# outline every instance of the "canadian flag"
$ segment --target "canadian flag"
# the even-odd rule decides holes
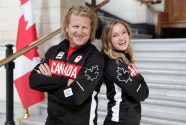
[[[15,85],[21,101],[24,108],[28,108],[30,106],[43,100],[44,98],[44,93],[33,90],[29,87],[29,76],[32,69],[39,63],[40,59],[38,52],[38,48],[37,47],[29,51],[23,55],[19,57],[15,60],[15,64],[14,81]],[[30,0],[21,0],[21,13],[22,11],[19,21],[18,31],[17,38],[16,47],[16,51],[18,51],[22,49],[27,46],[33,42],[37,40],[36,28],[35,23],[33,18],[32,5],[32,1]]]

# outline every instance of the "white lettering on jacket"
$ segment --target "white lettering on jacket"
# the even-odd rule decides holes
[[[128,69],[132,77],[134,77],[138,75],[139,73],[135,65],[131,63],[128,64]]]
[[[49,60],[49,66],[52,74],[60,76],[65,76],[70,78],[75,79],[77,76],[82,67],[82,66],[75,65],[67,62],[66,63],[64,62],[59,61],[55,60]]]

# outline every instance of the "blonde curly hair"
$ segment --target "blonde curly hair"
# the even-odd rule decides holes
[[[89,41],[91,41],[91,42],[95,40],[95,36],[97,25],[97,16],[93,10],[87,7],[79,6],[72,6],[68,11],[66,14],[66,15],[63,22],[62,35],[63,38],[69,39],[68,32],[66,32],[66,28],[67,28],[70,22],[71,15],[73,14],[77,16],[85,16],[89,18],[90,18],[91,22],[91,32],[90,36]]]

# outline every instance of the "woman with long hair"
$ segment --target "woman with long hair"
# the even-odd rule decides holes
[[[133,50],[130,44],[131,36],[131,31],[129,26],[123,22],[118,20],[113,20],[104,27],[102,34],[102,42],[103,46],[102,48],[102,52],[105,58],[104,77],[104,81],[106,85],[107,89],[108,106],[107,107],[108,112],[103,125],[139,125],[141,118],[141,106],[140,101],[144,101],[148,97],[149,91],[148,87],[143,77],[139,72],[136,67],[134,63],[133,54]]]

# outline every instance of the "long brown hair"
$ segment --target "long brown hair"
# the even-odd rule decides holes
[[[121,62],[125,63],[129,62],[134,63],[133,54],[133,50],[130,44],[130,43],[125,52],[126,52],[125,56],[123,53],[122,53],[115,50],[114,49],[111,44],[111,35],[113,28],[115,24],[119,23],[125,26],[126,29],[130,39],[131,39],[131,30],[129,26],[127,24],[122,21],[118,20],[115,20],[111,21],[112,22],[106,24],[102,32],[102,50],[101,50],[103,54],[103,55],[107,55],[109,58],[114,59],[117,61],[121,61]],[[130,56],[128,57],[126,57],[127,53]]]
[[[90,18],[91,22],[91,32],[89,40],[90,41],[92,42],[93,40],[94,42],[95,36],[97,25],[97,16],[93,10],[87,7],[79,6],[72,6],[68,11],[66,14],[65,19],[64,17],[62,32],[62,37],[66,38],[68,39],[69,37],[67,31],[66,33],[66,28],[67,28],[70,22],[71,15],[73,14],[77,16],[85,16],[89,18]]]

